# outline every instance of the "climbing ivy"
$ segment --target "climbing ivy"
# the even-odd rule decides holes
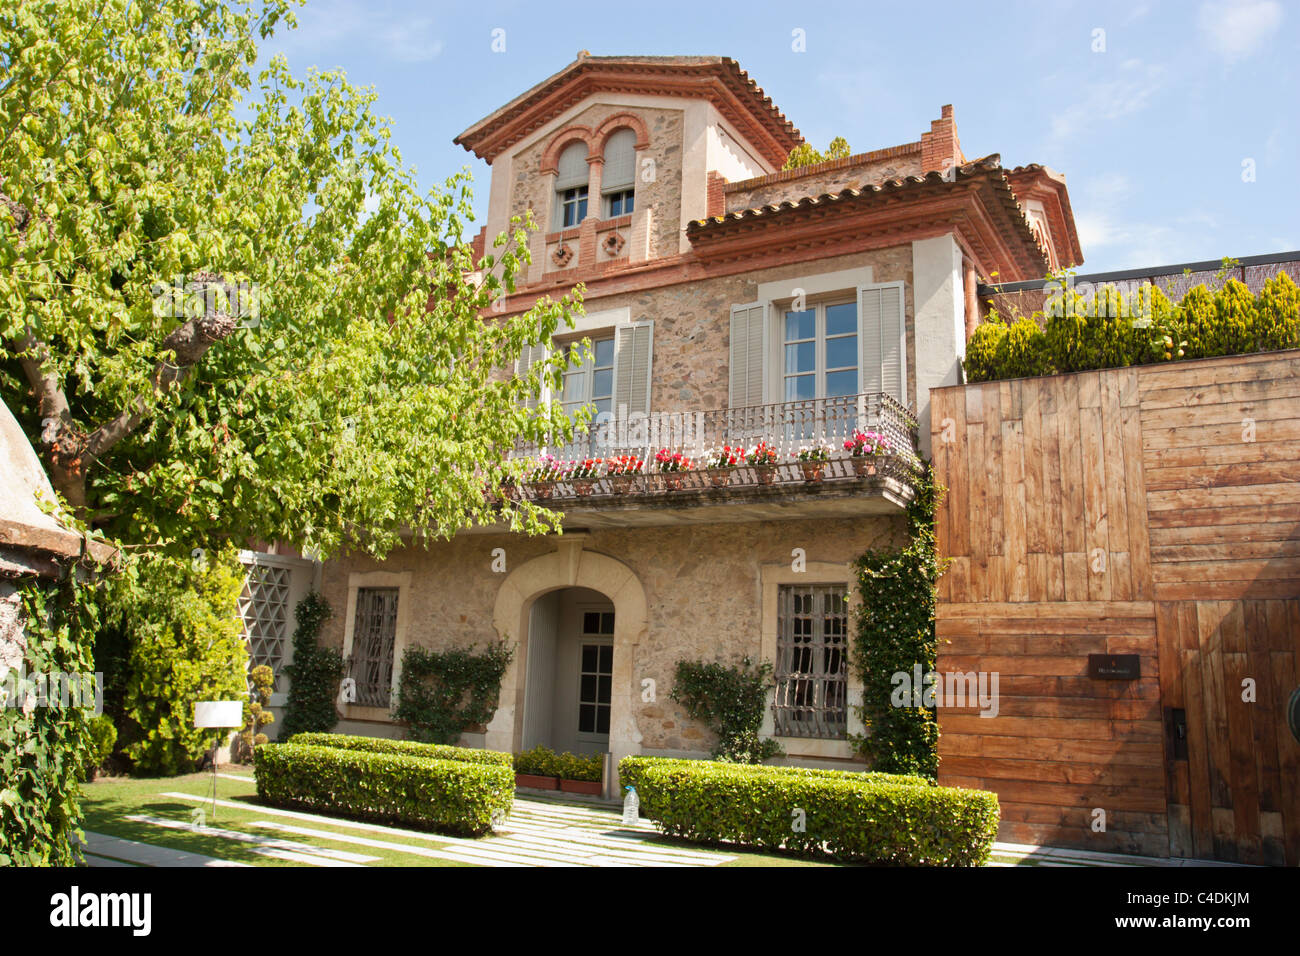
[[[337,650],[319,645],[318,637],[323,625],[332,615],[332,608],[319,594],[312,592],[302,599],[295,609],[296,627],[293,637],[293,662],[283,667],[289,681],[286,707],[278,739],[285,740],[297,733],[328,732],[334,728],[339,718],[335,703],[343,673],[343,661]]]
[[[409,647],[403,655],[397,702],[393,714],[396,719],[407,723],[411,737],[418,741],[454,745],[465,730],[474,725],[487,725],[498,706],[501,680],[513,656],[513,649],[503,641],[489,646],[481,653],[476,653],[474,647],[439,651],[418,647]]]
[[[689,716],[708,725],[719,739],[712,755],[725,762],[756,764],[784,752],[775,740],[760,737],[759,732],[763,718],[767,691],[773,684],[771,663],[766,661],[756,666],[747,656],[737,665],[712,662],[680,660],[676,665],[671,698],[684,705]]]
[[[84,706],[62,706],[62,699],[44,700],[40,706],[24,707],[25,691],[11,678],[16,693],[0,707],[0,866],[66,866],[78,864],[80,856],[75,841],[81,837],[80,777],[95,757],[95,743],[90,730],[91,710]],[[23,585],[20,590],[26,645],[23,668],[26,675],[91,674],[94,670],[91,638],[99,622],[90,589],[69,573],[68,580],[55,585],[35,580]],[[33,705],[40,699],[40,690],[29,687]]]
[[[902,548],[868,550],[855,564],[856,582],[860,596],[852,661],[863,686],[863,704],[856,709],[868,732],[851,736],[855,747],[878,772],[937,776],[939,731],[934,708],[893,706],[896,673],[911,675],[919,663],[923,673],[933,672],[936,661],[935,617],[936,585],[945,565],[936,552],[935,514],[945,489],[935,483],[928,465],[917,478],[917,493],[906,512],[910,543]]]

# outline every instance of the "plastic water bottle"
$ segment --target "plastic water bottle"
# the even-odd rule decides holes
[[[625,788],[628,791],[624,801],[622,823],[628,826],[635,826],[639,825],[639,798],[634,787],[629,786]]]

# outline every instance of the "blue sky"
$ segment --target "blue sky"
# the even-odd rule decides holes
[[[857,152],[917,140],[944,103],[953,103],[963,150],[971,158],[997,152],[1008,167],[1037,161],[1066,173],[1088,272],[1300,249],[1300,4],[1275,0],[983,3],[751,3],[722,6],[661,0],[618,4],[365,2],[358,0],[309,0],[298,12],[299,29],[274,37],[263,49],[286,54],[296,74],[311,66],[344,68],[352,82],[376,88],[379,112],[392,118],[401,155],[430,187],[467,164],[475,176],[477,209],[485,209],[489,167],[450,141],[466,127],[568,63],[581,48],[596,54],[713,54],[734,57],[816,147],[842,134]],[[504,30],[505,52],[492,52],[493,30]],[[796,29],[806,37],[806,51],[793,50]]]

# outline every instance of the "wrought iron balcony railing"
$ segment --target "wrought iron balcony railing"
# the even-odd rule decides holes
[[[916,422],[907,409],[890,396],[878,393],[691,412],[660,413],[619,420],[597,420],[571,441],[554,445],[520,443],[511,457],[536,460],[550,456],[563,464],[630,456],[643,461],[643,472],[626,480],[601,476],[584,478],[562,477],[536,497],[561,497],[609,494],[618,492],[685,491],[751,484],[760,485],[806,480],[797,452],[813,445],[827,446],[830,454],[820,477],[831,479],[873,474],[907,482],[920,463],[916,453]],[[743,463],[724,472],[704,468],[706,456],[726,446],[751,451],[761,442],[775,451],[775,468],[763,470]],[[889,452],[872,460],[868,468],[844,449],[844,442],[858,432],[874,432],[888,440]],[[662,450],[683,455],[692,465],[686,471],[658,473],[654,457]]]

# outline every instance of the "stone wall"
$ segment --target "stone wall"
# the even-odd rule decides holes
[[[870,518],[592,530],[582,550],[608,555],[631,568],[647,594],[648,631],[634,654],[631,685],[613,689],[633,699],[633,715],[645,749],[707,753],[713,743],[706,729],[692,723],[669,697],[675,663],[680,659],[733,659],[760,654],[760,580],[763,567],[790,565],[792,548],[804,548],[808,562],[843,564],[845,584],[851,582],[850,563],[866,549],[904,543],[905,533],[902,517]],[[536,557],[555,552],[558,539],[472,533],[423,549],[400,549],[381,563],[365,557],[345,557],[325,564],[321,593],[336,611],[321,636],[322,644],[342,648],[350,572],[411,572],[408,643],[429,647],[481,646],[498,638],[492,622],[497,593],[509,571]],[[648,677],[656,681],[659,699],[652,703],[641,702],[641,680]],[[495,548],[506,549],[506,574],[491,571]],[[525,635],[510,634],[508,638],[520,642]]]
[[[636,185],[636,208],[654,210],[649,254],[651,258],[676,255],[678,251],[682,188],[683,111],[597,104],[579,113],[568,125],[579,125],[594,129],[610,116],[621,113],[633,113],[645,121],[651,145],[639,152]],[[510,216],[521,216],[531,208],[539,228],[547,232],[559,231],[559,222],[552,222],[555,200],[551,189],[552,177],[541,172],[541,159],[552,137],[547,135],[511,156],[514,176],[509,204]],[[650,182],[643,181],[641,172],[644,159],[653,159],[655,178]],[[596,197],[590,197],[589,211],[597,216]]]
[[[879,158],[874,154],[864,154],[822,164],[804,171],[790,171],[730,185],[726,189],[725,209],[730,212],[830,193],[837,193],[849,188],[859,189],[891,179],[923,175],[919,143],[914,151],[901,148],[880,151],[891,155]]]

